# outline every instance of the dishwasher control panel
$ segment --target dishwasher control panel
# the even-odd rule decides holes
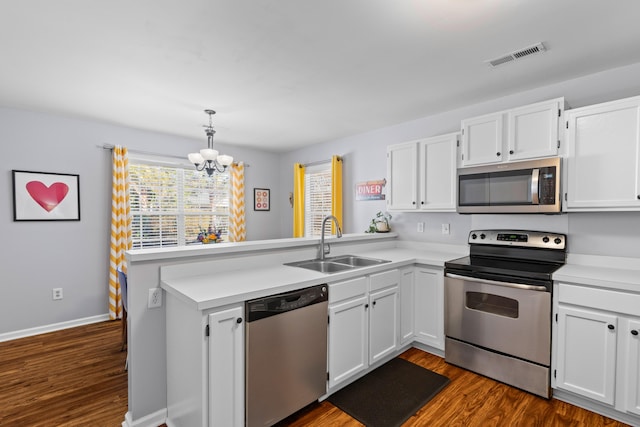
[[[289,311],[298,309],[325,301],[328,301],[328,288],[327,284],[323,284],[303,289],[294,291],[251,300],[245,303],[245,314],[248,323],[254,321]]]

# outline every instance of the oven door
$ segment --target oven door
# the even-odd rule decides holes
[[[551,302],[551,293],[542,286],[523,285],[469,277],[447,273],[445,279],[445,335],[449,337],[491,350],[507,354],[550,367]]]

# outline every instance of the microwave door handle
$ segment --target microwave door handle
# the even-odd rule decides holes
[[[531,188],[532,204],[534,205],[538,205],[539,203],[539,169],[535,167],[532,171]]]

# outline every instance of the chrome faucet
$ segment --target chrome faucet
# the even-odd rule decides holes
[[[335,223],[336,229],[336,238],[342,238],[342,232],[337,218],[333,215],[329,215],[323,219],[322,224],[321,233],[321,237],[319,251],[319,260],[325,260],[325,255],[330,253],[330,248],[329,244],[325,245],[324,241],[325,237],[325,226],[327,221],[331,219]]]

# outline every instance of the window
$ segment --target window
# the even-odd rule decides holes
[[[203,229],[214,228],[222,231],[222,238],[228,238],[230,180],[229,173],[217,173],[210,177],[201,172],[177,165],[160,165],[137,160],[131,160],[129,167],[130,191],[129,199],[131,216],[132,240],[132,248],[150,248],[198,244],[197,235]]]
[[[305,171],[305,237],[321,236],[321,232],[322,222],[325,217],[332,214],[332,185],[331,163],[327,163],[320,165],[307,167]]]

